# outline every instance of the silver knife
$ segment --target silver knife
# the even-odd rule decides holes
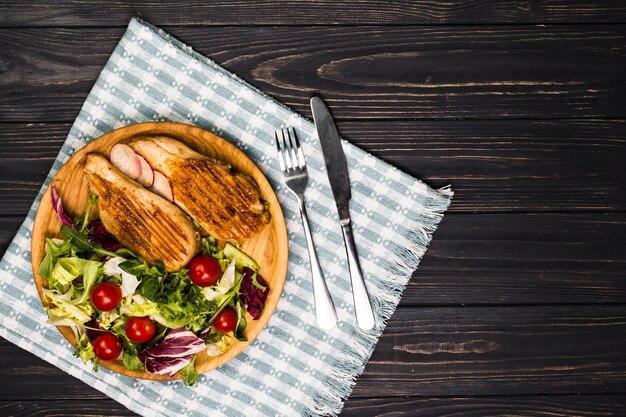
[[[364,330],[368,330],[374,327],[375,323],[374,316],[359,262],[352,230],[349,209],[349,201],[351,197],[351,192],[346,159],[338,132],[328,109],[321,99],[313,96],[310,101],[313,116],[324,157],[332,191],[337,207],[345,245],[346,249],[351,281],[356,316],[359,327]]]

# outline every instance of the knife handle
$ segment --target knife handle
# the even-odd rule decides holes
[[[358,326],[365,331],[373,328],[375,324],[375,320],[372,308],[363,277],[358,257],[352,229],[349,219],[341,222],[343,236],[346,249],[352,287],[355,311]]]
[[[314,297],[316,319],[319,327],[323,329],[330,329],[336,326],[337,320],[336,310],[325,281],[315,249],[309,225],[308,218],[304,202],[304,198],[298,198],[303,226],[305,234],[310,261],[311,268]]]

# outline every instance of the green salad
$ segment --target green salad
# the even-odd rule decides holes
[[[62,223],[61,232],[62,238],[47,238],[45,246],[45,255],[38,269],[38,274],[48,281],[43,293],[48,302],[46,309],[51,324],[71,327],[76,339],[76,355],[85,363],[92,361],[94,370],[98,369],[98,362],[121,359],[126,369],[174,377],[179,372],[186,384],[193,384],[198,380],[194,363],[197,354],[204,352],[212,356],[220,355],[228,349],[233,339],[246,340],[246,311],[255,319],[260,318],[269,290],[267,284],[260,275],[257,263],[231,243],[222,244],[212,237],[202,238],[201,251],[195,256],[187,267],[175,272],[167,272],[161,263],[150,265],[111,236],[99,220],[90,218],[97,197],[91,196],[85,215],[81,218],[72,219],[64,213],[61,200],[52,186],[51,191],[53,205]]]

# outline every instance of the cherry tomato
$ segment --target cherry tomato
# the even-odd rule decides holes
[[[94,348],[94,352],[97,357],[102,360],[105,361],[113,360],[119,356],[122,350],[122,346],[120,340],[113,334],[109,332],[104,332],[95,338],[92,343]]]
[[[216,317],[213,322],[213,326],[214,326],[216,330],[222,333],[226,333],[230,332],[234,330],[237,324],[238,318],[237,314],[233,308],[229,307],[225,307]]]
[[[131,317],[127,322],[125,328],[125,332],[128,339],[135,343],[145,343],[149,341],[154,337],[156,330],[156,326],[154,322],[147,317]]]
[[[189,273],[191,281],[198,286],[204,287],[212,285],[216,283],[222,273],[219,262],[214,258],[210,256],[198,255],[192,259],[189,265]]]
[[[91,300],[94,307],[100,311],[110,311],[116,308],[119,304],[122,298],[122,293],[120,287],[111,282],[102,282],[94,287],[91,293]]]

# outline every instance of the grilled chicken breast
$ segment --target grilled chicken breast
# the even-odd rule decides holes
[[[193,223],[183,211],[167,200],[147,190],[114,167],[102,154],[88,153],[85,159],[85,172],[90,186],[91,192],[99,196],[98,202],[100,218],[106,229],[124,245],[141,256],[149,263],[163,262],[168,271],[176,271],[188,264],[199,248],[199,238]]]
[[[231,172],[229,165],[202,155],[176,140],[168,137],[147,137],[134,140],[128,144],[133,150],[144,157],[153,168],[166,176],[170,183],[175,204],[192,217],[201,228],[203,233],[221,240],[241,241],[259,232],[270,220],[269,212],[261,200],[258,189],[253,180],[244,175]]]

